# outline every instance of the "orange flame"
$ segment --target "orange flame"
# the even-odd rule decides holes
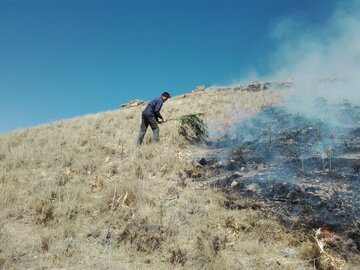
[[[233,127],[234,125],[234,121],[230,119],[225,119],[222,125],[223,127],[223,129],[229,129]]]

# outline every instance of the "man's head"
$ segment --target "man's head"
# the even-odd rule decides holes
[[[171,99],[171,95],[167,92],[163,92],[161,96],[161,98],[162,98],[164,102],[168,100],[170,97]]]

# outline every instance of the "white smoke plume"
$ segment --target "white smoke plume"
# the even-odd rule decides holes
[[[277,80],[282,80],[285,78],[293,78],[295,83],[294,86],[294,94],[287,101],[288,109],[292,112],[297,113],[301,113],[310,117],[323,117],[319,113],[315,100],[321,98],[331,104],[340,103],[344,101],[359,105],[360,100],[360,2],[345,1],[345,4],[338,5],[331,17],[322,28],[310,29],[289,18],[280,22],[273,33],[274,37],[283,42],[282,45],[274,55],[273,60],[273,69],[276,71],[268,77]]]

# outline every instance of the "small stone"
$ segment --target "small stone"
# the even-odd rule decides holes
[[[234,180],[233,182],[232,180],[231,187],[233,188],[237,186],[238,184],[238,182]]]
[[[197,86],[196,89],[195,89],[190,92],[194,93],[206,91],[204,90],[206,89],[204,85],[199,85],[201,86]]]
[[[262,90],[267,90],[271,87],[272,83],[270,82],[265,82],[262,86]]]
[[[133,100],[131,101],[126,104],[123,104],[122,103],[121,108],[128,108],[135,107],[145,104],[145,101],[139,100]]]
[[[243,176],[242,173],[238,172],[236,172],[232,175],[235,177],[235,176],[238,177],[242,177]]]
[[[262,86],[260,82],[258,81],[253,81],[248,85],[247,90],[250,91],[259,91],[261,90],[261,86]]]
[[[247,190],[255,193],[260,193],[260,189],[258,185],[256,184],[251,184],[247,186]]]
[[[205,158],[201,158],[198,163],[203,166],[207,165],[207,160]]]

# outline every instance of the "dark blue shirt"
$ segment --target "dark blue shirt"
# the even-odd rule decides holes
[[[157,98],[148,103],[148,104],[143,113],[149,116],[152,116],[157,118],[163,119],[160,113],[160,111],[164,102],[162,98],[160,97],[158,98]]]

